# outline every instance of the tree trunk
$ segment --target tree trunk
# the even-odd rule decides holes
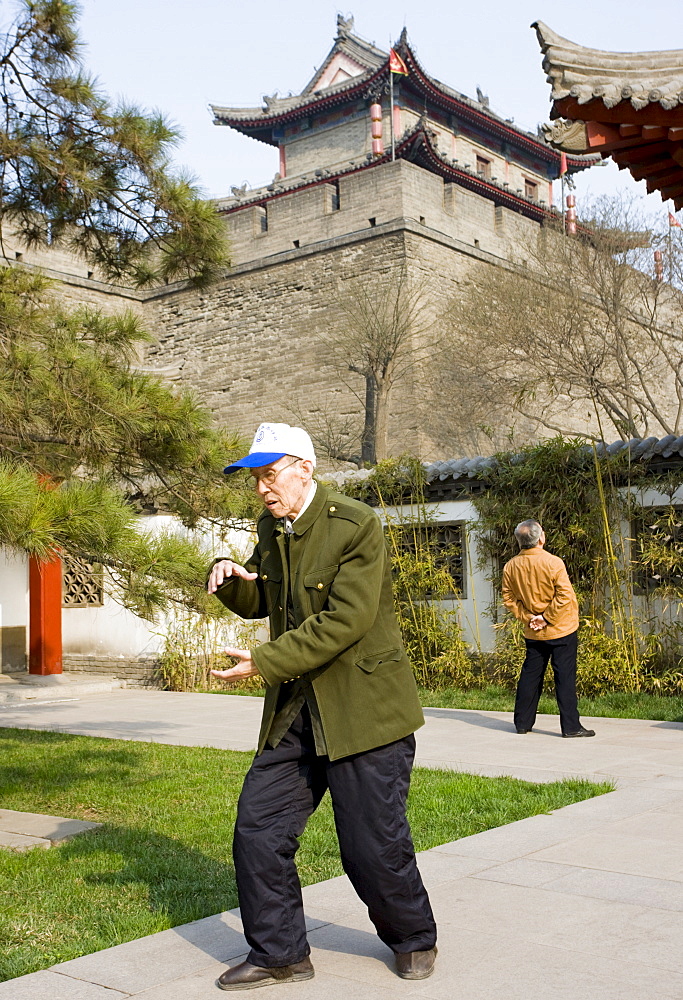
[[[387,381],[383,381],[377,386],[376,393],[375,420],[375,439],[374,443],[376,458],[378,462],[388,457],[388,432],[389,410],[389,398],[391,383]]]
[[[374,375],[366,375],[365,380],[365,405],[364,424],[361,445],[361,460],[364,465],[376,465],[376,390]]]

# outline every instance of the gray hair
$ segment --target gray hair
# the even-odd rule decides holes
[[[541,524],[532,518],[521,522],[515,527],[514,534],[516,539],[521,549],[534,548],[538,543],[543,530]]]

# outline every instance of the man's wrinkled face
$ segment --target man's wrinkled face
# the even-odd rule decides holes
[[[312,478],[313,466],[310,461],[298,459],[291,456],[284,457],[269,465],[252,469],[251,474],[254,481],[254,486],[266,507],[276,519],[286,516],[294,517],[300,512],[309,491]]]

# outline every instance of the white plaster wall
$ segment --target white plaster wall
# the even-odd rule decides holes
[[[23,626],[28,627],[28,557],[22,553],[16,553],[4,547],[0,547],[0,627],[12,627]]]
[[[168,622],[168,616],[160,616],[156,623],[148,622],[123,607],[109,595],[105,595],[104,605],[100,607],[64,608],[62,614],[63,636],[63,651],[65,655],[72,654],[110,656],[125,658],[151,657],[162,649]],[[193,533],[202,540],[212,556],[236,554],[249,554],[251,550],[251,533],[244,531],[232,531],[222,540],[212,529]],[[154,515],[140,518],[139,525],[141,531],[156,534],[166,531],[188,533],[186,529],[170,515]]]

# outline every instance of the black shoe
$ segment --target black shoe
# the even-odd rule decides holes
[[[532,732],[532,729],[529,729],[517,727],[516,729],[516,733],[521,735],[522,734],[526,734]]]
[[[411,980],[417,980],[426,978],[433,973],[435,960],[437,953],[437,948],[435,948],[425,951],[417,951],[395,955],[396,965],[396,971],[401,978]]]
[[[565,738],[592,737],[595,736],[595,731],[587,729],[582,726],[580,726],[578,730],[574,732],[562,733],[562,737]]]
[[[310,958],[306,957],[300,962],[289,966],[270,968],[262,968],[245,961],[238,965],[227,970],[217,979],[217,985],[224,990],[247,989],[290,982],[308,980],[314,978],[314,971]]]

